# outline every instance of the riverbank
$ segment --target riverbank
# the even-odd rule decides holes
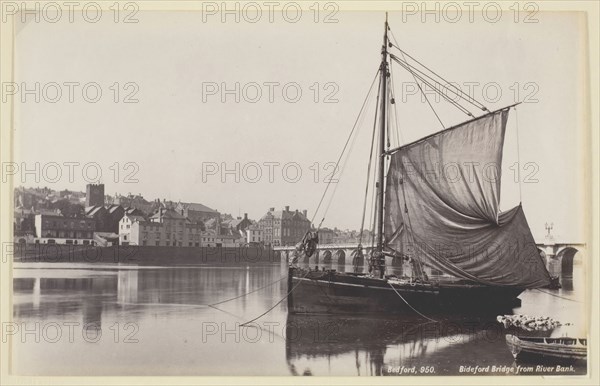
[[[97,246],[46,244],[16,244],[13,256],[13,262],[42,262],[46,263],[61,262],[130,264],[196,264],[200,263],[223,264],[250,264],[280,262],[281,254],[268,247],[177,247],[155,246],[121,246],[101,247]]]

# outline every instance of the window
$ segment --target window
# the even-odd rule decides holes
[[[155,244],[156,246],[160,246],[160,241],[156,241]]]
[[[127,240],[127,235],[124,235],[124,240]]]

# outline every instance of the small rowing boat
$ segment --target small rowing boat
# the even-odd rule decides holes
[[[506,337],[506,342],[515,359],[529,356],[538,357],[544,357],[548,359],[560,360],[577,361],[581,360],[585,361],[587,357],[587,339],[566,337],[554,338],[532,337],[519,337],[509,334]]]

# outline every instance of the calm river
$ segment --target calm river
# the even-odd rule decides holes
[[[390,319],[359,317],[289,317],[283,300],[269,312],[246,327],[239,325],[258,317],[286,296],[286,279],[270,284],[286,276],[286,266],[279,263],[254,264],[247,266],[215,266],[203,265],[171,267],[74,263],[14,263],[13,322],[3,330],[3,338],[12,334],[12,371],[24,375],[406,375],[409,370],[421,375],[468,374],[471,366],[489,367],[484,373],[497,375],[514,373],[520,364],[522,374],[555,374],[554,367],[526,372],[529,364],[515,363],[505,343],[503,327],[492,318],[453,318],[431,315],[438,322],[430,322],[417,316]],[[514,313],[548,316],[561,321],[564,325],[548,332],[536,332],[538,336],[585,336],[583,292],[584,281],[582,265],[575,264],[573,277],[564,277],[561,291],[527,291],[521,295],[522,305]],[[585,364],[566,371],[568,375],[586,373]],[[254,293],[217,305],[213,304],[256,290]]]

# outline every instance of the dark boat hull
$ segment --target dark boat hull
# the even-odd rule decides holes
[[[525,289],[516,287],[489,286],[459,283],[419,284],[397,283],[391,284],[386,280],[332,271],[308,271],[300,268],[290,267],[288,275],[288,309],[292,314],[340,314],[379,313],[383,314],[448,313],[458,312],[463,313],[474,313],[497,312],[501,310],[507,310],[520,305],[520,300],[516,297]]]
[[[506,342],[515,359],[528,361],[543,360],[546,362],[552,362],[567,363],[587,360],[587,346],[580,343],[585,339],[565,338],[567,337],[559,338],[519,337],[512,335],[506,335]],[[570,340],[569,344],[565,343]]]

